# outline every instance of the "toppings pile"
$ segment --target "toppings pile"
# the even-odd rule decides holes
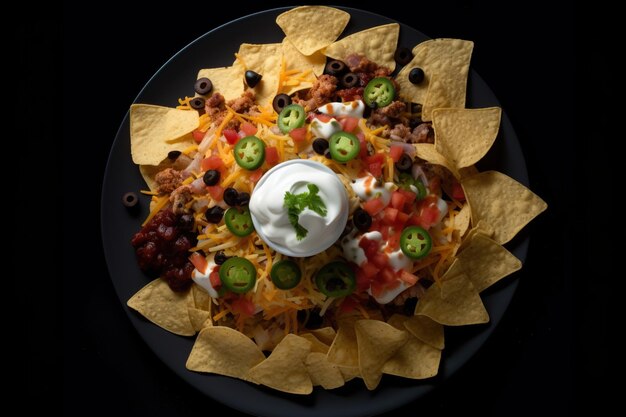
[[[150,212],[132,241],[140,269],[157,278],[129,300],[128,305],[165,329],[181,335],[199,334],[186,366],[191,370],[229,375],[293,393],[310,394],[313,384],[335,389],[356,376],[363,379],[368,389],[375,389],[384,373],[416,379],[432,377],[437,373],[443,342],[443,325],[477,324],[489,321],[478,292],[522,266],[502,245],[545,208],[545,203],[518,182],[495,171],[480,173],[473,166],[490,148],[498,133],[500,108],[464,110],[466,81],[472,42],[446,39],[425,42],[412,49],[397,45],[399,24],[382,25],[337,40],[350,16],[334,8],[305,6],[281,14],[276,20],[287,36],[281,44],[242,45],[231,67],[201,70],[193,86],[196,96],[181,98],[176,109],[135,103],[131,108],[131,152],[149,188]],[[317,21],[324,28],[302,37],[301,19]],[[393,77],[396,63],[404,67]]]

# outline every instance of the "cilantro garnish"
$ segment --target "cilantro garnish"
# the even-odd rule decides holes
[[[302,240],[307,235],[308,230],[299,223],[299,215],[307,208],[308,208],[323,217],[328,213],[325,205],[318,193],[319,189],[315,184],[308,184],[307,187],[309,191],[298,194],[294,194],[288,191],[285,193],[284,200],[284,207],[287,207],[289,221],[296,231],[296,236],[298,240]]]

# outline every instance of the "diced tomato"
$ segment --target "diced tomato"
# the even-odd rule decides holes
[[[231,301],[231,306],[234,312],[244,315],[250,316],[254,315],[255,307],[254,303],[250,300],[243,296],[241,296]]]
[[[407,283],[407,284],[412,285],[416,284],[419,278],[415,275],[408,272],[403,269],[400,272],[400,279]]]
[[[258,130],[256,126],[249,122],[245,122],[241,124],[240,128],[245,134],[247,136],[256,135],[257,131]]]
[[[398,145],[391,145],[390,147],[389,154],[392,159],[394,163],[399,161],[404,151],[403,147]]]
[[[358,124],[359,119],[354,117],[344,116],[346,117],[342,117],[339,121],[342,126],[342,130],[348,132],[352,132],[354,131]]]
[[[225,167],[223,160],[218,156],[211,156],[202,160],[201,167],[202,171],[215,170],[223,170]]]
[[[237,131],[233,129],[226,129],[222,132],[228,143],[232,145],[237,143],[237,142],[240,138],[240,137]]]
[[[199,253],[197,252],[193,252],[189,258],[190,261],[199,272],[204,273],[206,270],[208,266],[208,262],[207,262],[206,258]]]
[[[371,216],[374,216],[384,209],[385,205],[382,199],[380,198],[375,198],[368,201],[363,204],[363,209],[368,212]]]
[[[413,192],[408,190],[400,189],[396,191],[401,194],[405,197],[406,201],[405,202],[410,205],[414,202],[417,196],[416,193]]]
[[[382,270],[383,269],[387,267],[389,263],[389,259],[387,255],[386,254],[381,252],[377,252],[374,256],[368,258],[374,265]]]
[[[363,291],[367,290],[370,286],[372,279],[368,278],[365,274],[361,268],[357,268],[356,273],[357,288],[359,291]]]
[[[385,207],[384,212],[383,223],[390,225],[394,223],[396,221],[399,211],[399,210],[393,207]]]
[[[366,261],[360,268],[365,276],[365,278],[370,279],[370,280],[376,277],[376,276],[380,270],[381,269],[377,267],[372,263]]]
[[[359,154],[359,158],[363,159],[367,157],[368,153],[367,147],[367,143],[365,139],[364,134],[360,132],[356,134],[356,135],[359,140],[360,148]]]
[[[306,140],[307,131],[307,127],[299,127],[301,128],[296,128],[292,130],[289,132],[289,136],[297,143],[302,142]]]
[[[408,220],[410,216],[410,215],[401,211],[401,212],[398,213],[397,221],[402,225],[404,225]]]
[[[329,115],[320,113],[321,114],[315,114],[315,116],[314,117],[324,123],[328,122],[334,117]]]
[[[375,240],[371,240],[366,238],[367,237],[362,237],[359,242],[359,246],[363,249],[365,254],[368,259],[372,259],[378,252],[379,246],[379,242]]]
[[[392,207],[399,210],[403,210],[405,204],[407,199],[404,195],[398,191],[394,191],[392,194],[391,199],[391,207]]]
[[[382,153],[376,153],[374,154],[366,157],[365,160],[366,164],[369,164],[380,163],[381,165],[385,163],[385,155]]]
[[[347,313],[353,311],[358,304],[359,304],[357,300],[352,297],[346,297],[341,304],[339,309],[341,312],[345,312]]]
[[[371,292],[374,297],[380,297],[383,293],[385,289],[383,283],[376,281],[375,281],[371,283]]]
[[[260,168],[256,170],[251,172],[249,177],[250,181],[255,182],[255,183],[261,178],[263,174],[263,170]]]
[[[389,236],[390,228],[390,226],[389,225],[381,225],[380,230],[381,235],[383,240],[387,240]],[[382,223],[384,224],[384,212],[382,212],[383,216]]]
[[[224,188],[219,185],[214,185],[216,186],[207,186],[207,189],[212,198],[216,201],[221,201],[223,197],[224,189]]]
[[[452,186],[452,197],[457,200],[461,202],[465,201],[465,196],[464,191],[460,183],[456,182],[454,182]]]
[[[419,214],[416,219],[411,218],[408,223],[418,225],[426,229],[432,227],[438,218],[440,213],[436,201],[436,196],[429,196],[422,202]]]
[[[266,147],[265,150],[265,160],[267,164],[272,166],[273,165],[277,164],[279,161],[279,156],[278,151],[276,147]]]
[[[394,251],[400,248],[400,239],[401,235],[402,227],[398,227],[400,228],[394,228],[394,232],[390,234],[390,235],[387,240],[387,248],[386,250],[390,251]]]
[[[375,177],[380,177],[382,174],[382,164],[377,162],[368,165],[368,171]]]
[[[192,133],[194,139],[196,143],[200,143],[203,140],[206,133],[207,132],[202,131],[199,129],[195,129]]]
[[[386,267],[381,270],[380,275],[382,279],[382,281],[386,283],[390,283],[396,280],[397,277],[396,277],[395,273],[391,267]]]
[[[218,289],[222,285],[221,280],[219,276],[219,265],[213,268],[213,270],[209,276],[209,279],[211,284],[214,289]]]

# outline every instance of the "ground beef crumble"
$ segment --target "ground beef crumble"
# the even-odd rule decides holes
[[[157,192],[160,194],[168,194],[172,192],[180,186],[183,180],[183,176],[181,172],[172,168],[166,168],[156,174],[155,179],[156,184],[157,182]]]

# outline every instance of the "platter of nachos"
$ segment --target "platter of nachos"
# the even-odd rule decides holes
[[[113,146],[103,188],[102,218],[105,252],[114,285],[132,320],[148,344],[176,373],[200,390],[234,408],[260,415],[360,415],[385,411],[417,397],[457,369],[479,348],[503,313],[515,289],[515,279],[503,279],[521,268],[528,241],[514,236],[547,206],[523,184],[528,179],[516,136],[491,91],[470,68],[473,41],[456,39],[429,39],[409,27],[363,11],[316,6],[307,6],[254,14],[208,33],[178,53],[152,78],[131,106]],[[469,336],[448,346],[446,335],[458,326],[470,326]]]

